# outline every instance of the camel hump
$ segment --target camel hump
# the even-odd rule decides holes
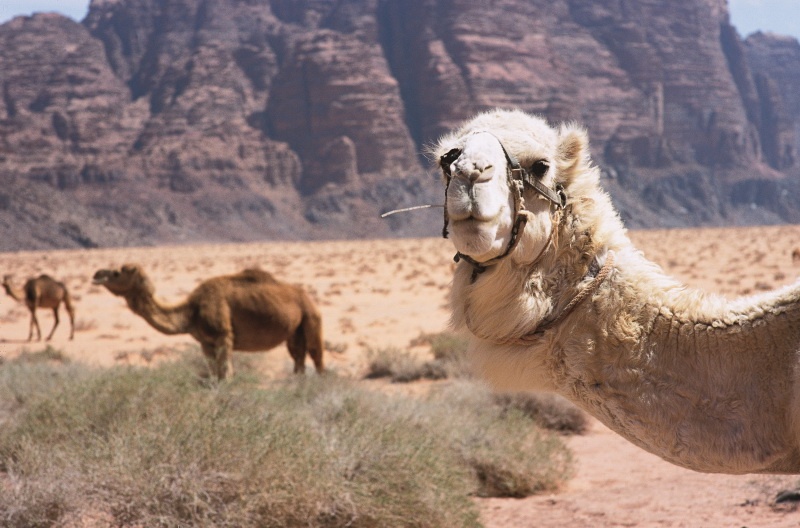
[[[250,268],[242,271],[233,277],[241,281],[250,283],[273,282],[277,282],[274,276],[269,272],[256,268]]]

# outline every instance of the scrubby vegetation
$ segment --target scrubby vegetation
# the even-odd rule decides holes
[[[444,332],[437,334],[423,334],[411,341],[410,346],[429,345],[432,359],[428,360],[422,359],[408,351],[397,348],[372,349],[368,351],[366,378],[388,378],[393,382],[408,382],[423,379],[443,379],[448,378],[465,379],[469,378],[466,357],[467,342],[464,338],[452,333]],[[499,407],[499,413],[519,412],[536,422],[541,427],[567,434],[583,434],[589,425],[586,414],[568,401],[558,396],[549,394],[515,393],[494,395],[492,403]]]
[[[368,350],[367,355],[368,364],[365,378],[375,378],[388,377],[394,382],[409,382],[424,379],[430,379],[461,378],[468,377],[465,358],[467,344],[465,339],[455,334],[448,332],[436,334],[423,334],[411,341],[410,346],[429,346],[432,358],[424,361],[408,351],[394,347]]]
[[[54,526],[89,517],[97,526],[416,526],[421,527],[480,526],[471,496],[521,496],[556,487],[570,475],[570,455],[557,436],[540,430],[524,412],[499,408],[489,393],[468,382],[448,382],[427,397],[411,398],[360,388],[357,381],[316,375],[264,384],[253,373],[240,367],[234,380],[220,384],[199,380],[193,357],[148,368],[122,367],[101,370],[53,361],[8,361],[0,367],[0,526]]]
[[[495,394],[494,401],[506,412],[521,412],[533,420],[541,427],[567,434],[582,434],[586,432],[589,422],[586,414],[572,403],[562,397],[552,394],[518,393]]]
[[[417,381],[421,379],[443,379],[447,377],[447,373],[443,366],[432,361],[422,361],[410,352],[394,347],[371,349],[367,350],[367,371],[365,375],[366,379],[389,378],[394,382],[400,383]]]

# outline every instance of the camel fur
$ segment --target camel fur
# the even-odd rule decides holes
[[[430,148],[437,161],[447,153],[460,154],[447,168],[452,175],[446,194],[451,237],[457,250],[482,263],[504,252],[514,220],[514,205],[506,174],[507,163],[500,144],[526,168],[541,160],[550,166],[540,181],[551,187],[562,185],[568,201],[562,210],[543,200],[530,188],[523,193],[523,205],[530,218],[513,252],[478,275],[463,259],[455,268],[451,295],[452,325],[470,335],[469,356],[475,371],[497,389],[516,391],[549,391],[562,395],[635,444],[675,464],[701,472],[736,473],[800,473],[800,283],[751,297],[732,300],[688,288],[671,278],[632,245],[608,195],[599,186],[599,170],[591,163],[586,132],[572,123],[553,128],[542,119],[517,111],[498,110],[480,114]],[[537,334],[536,329],[563,311],[593,280],[592,268],[609,263],[610,273],[595,290],[553,325]]]
[[[132,311],[143,318],[155,329],[166,334],[189,334],[199,342],[213,375],[222,380],[233,374],[231,351],[265,351],[285,342],[294,361],[294,373],[304,373],[306,353],[310,356],[318,372],[324,372],[321,316],[315,304],[302,288],[278,281],[270,273],[257,269],[247,269],[236,274],[211,278],[204,281],[182,302],[170,306],[162,304],[154,296],[155,287],[140,266],[135,264],[127,264],[118,269],[103,269],[96,272],[93,278],[93,284],[102,285],[115,295],[123,297]]]
[[[18,302],[24,303],[29,310],[31,316],[30,320],[28,341],[32,340],[35,328],[38,342],[41,340],[41,331],[36,313],[36,309],[52,309],[54,317],[54,324],[46,340],[50,341],[60,321],[59,316],[59,308],[63,302],[70,319],[70,340],[74,339],[74,310],[68,290],[64,284],[45,274],[42,275],[28,279],[22,288],[18,288],[12,285],[12,275],[4,275],[2,285],[8,295]]]

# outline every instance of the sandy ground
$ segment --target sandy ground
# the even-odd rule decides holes
[[[423,240],[298,243],[279,243],[40,252],[0,253],[0,273],[13,275],[18,285],[27,277],[47,273],[65,283],[70,290],[76,308],[75,339],[69,342],[69,324],[64,308],[51,344],[73,359],[104,366],[120,362],[141,362],[166,353],[173,348],[196,343],[188,336],[169,336],[160,334],[128,310],[123,300],[92,284],[91,277],[97,269],[131,263],[140,263],[155,285],[157,298],[166,304],[178,302],[203,280],[213,276],[233,273],[248,267],[261,267],[285,282],[300,284],[308,290],[322,311],[325,338],[334,350],[345,350],[327,355],[329,366],[344,373],[357,373],[362,367],[363,352],[370,348],[407,347],[410,341],[422,333],[443,331],[447,323],[446,298],[449,282],[449,250],[443,240]],[[26,307],[3,295],[0,301],[0,356],[13,357],[23,351],[42,350],[43,344],[27,342],[30,317]],[[291,371],[293,364],[284,345],[267,353],[254,355],[267,376],[281,376]],[[52,311],[40,309],[37,314],[44,336],[48,334],[53,324]]]
[[[345,375],[359,376],[365,365],[365,352],[371,348],[399,347],[406,350],[419,334],[445,331],[448,318],[446,302],[454,253],[449,242],[439,239],[393,240],[258,244],[0,253],[0,274],[12,274],[20,284],[25,278],[46,272],[67,284],[76,305],[76,339],[68,342],[69,324],[64,312],[51,344],[72,359],[103,367],[118,364],[147,364],[195,343],[188,336],[162,336],[128,310],[123,300],[90,283],[92,274],[99,268],[134,262],[142,265],[156,285],[157,296],[165,302],[177,302],[203,279],[257,265],[273,273],[281,280],[305,286],[320,306],[324,319],[326,340],[334,351],[325,356],[329,367]],[[492,528],[567,526],[693,526],[767,527],[800,526],[800,510],[773,502],[777,492],[800,484],[800,477],[704,475],[675,467],[641,450],[595,422],[588,434],[566,439],[575,454],[577,475],[558,493],[518,500],[500,499],[479,500],[485,525]],[[736,297],[794,282],[800,275],[800,263],[792,262],[792,251],[800,245],[800,226],[751,228],[630,232],[635,243],[651,258],[688,285]],[[27,343],[29,317],[27,309],[4,295],[0,299],[0,356],[10,358],[26,351],[42,350],[44,343]],[[284,346],[253,357],[266,379],[288,375],[293,365]],[[37,315],[46,336],[53,324],[52,314],[42,309]]]

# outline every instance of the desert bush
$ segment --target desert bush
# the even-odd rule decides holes
[[[516,409],[510,408],[502,413],[495,403],[493,394],[484,386],[468,381],[459,381],[445,385],[431,394],[431,403],[438,406],[439,412],[428,412],[437,420],[443,436],[450,435],[449,440],[463,461],[473,470],[477,483],[477,495],[487,497],[522,497],[558,488],[572,473],[572,461],[571,454],[558,437],[539,428],[531,417]]]
[[[0,366],[0,402],[14,401],[0,417],[0,526],[53,526],[91,511],[112,526],[437,526],[479,526],[471,494],[516,496],[556,487],[569,473],[569,455],[557,436],[543,433],[521,412],[499,413],[487,391],[458,383],[424,398],[393,396],[360,388],[355,383],[332,375],[295,378],[263,387],[261,380],[241,367],[232,381],[212,385],[197,378],[194,356],[150,368],[128,367],[94,370],[76,364],[10,363]]]
[[[426,339],[430,346],[434,359],[448,361],[462,361],[466,353],[468,343],[466,338],[458,334],[450,332],[440,332],[442,333],[426,335]]]
[[[78,382],[85,376],[87,371],[77,365],[40,360],[47,354],[30,353],[21,355],[0,365],[0,435],[7,427],[6,422],[15,414],[38,399],[49,398],[62,391],[67,384]]]
[[[388,377],[394,382],[409,382],[424,379],[466,378],[470,376],[466,358],[466,340],[455,334],[445,332],[438,334],[423,334],[411,341],[410,346],[429,345],[433,359],[425,361],[418,358],[409,352],[395,347],[390,347],[382,349],[368,349],[367,354],[368,365],[365,378],[375,378]]]
[[[13,360],[14,363],[26,363],[49,362],[49,361],[65,363],[69,362],[69,359],[62,350],[55,348],[50,345],[46,345],[43,349],[35,351],[31,351],[24,349],[20,355]]]
[[[431,362],[425,362],[419,359],[409,352],[393,347],[377,349],[367,349],[367,370],[364,377],[370,379],[388,377],[394,382],[410,382],[422,379],[440,379],[446,377],[446,372]]]
[[[326,340],[324,342],[324,350],[340,354],[344,354],[347,350],[348,346],[347,343],[341,342],[333,342]]]
[[[495,402],[506,412],[520,412],[532,419],[541,427],[567,434],[584,434],[588,427],[588,420],[586,414],[570,402],[563,398],[554,394],[534,393],[501,393],[494,396]]]
[[[96,320],[92,319],[76,318],[74,325],[74,330],[77,332],[82,332],[94,330],[97,328],[97,324]]]
[[[453,378],[467,378],[471,377],[466,355],[468,342],[464,336],[451,332],[442,332],[438,333],[424,333],[411,341],[410,346],[417,346],[428,345],[433,358],[427,365],[428,369],[442,373],[440,377]]]

